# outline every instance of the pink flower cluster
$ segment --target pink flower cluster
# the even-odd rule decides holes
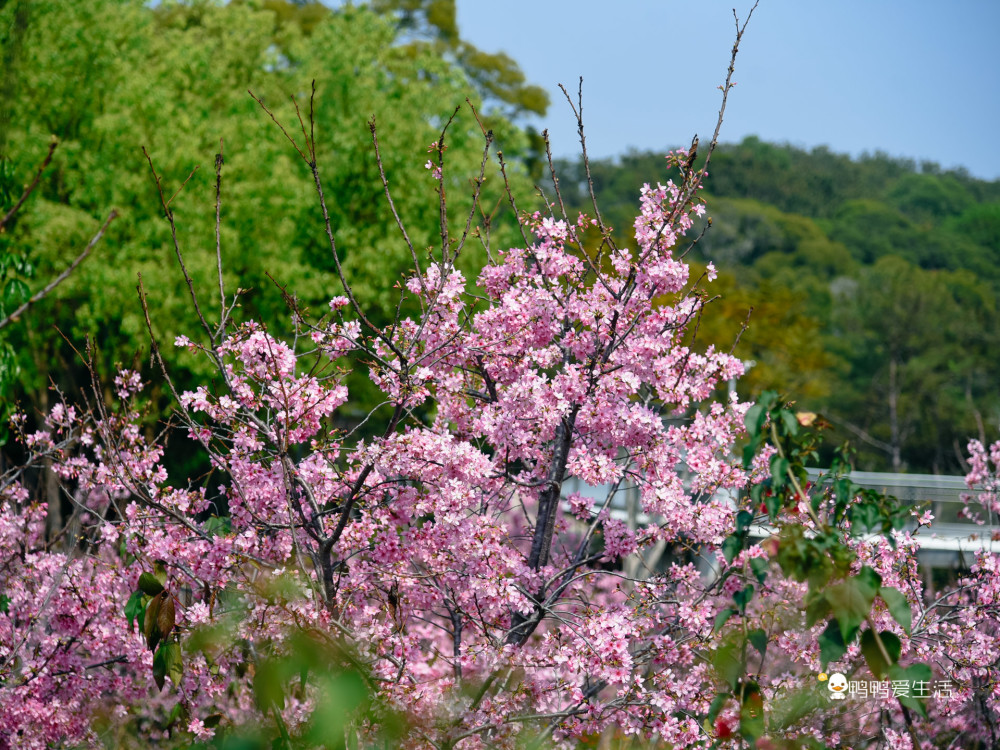
[[[721,385],[743,373],[741,361],[717,349],[695,350],[685,336],[703,304],[673,248],[703,210],[682,186],[643,187],[632,250],[607,245],[596,255],[582,243],[591,222],[536,215],[524,218],[534,242],[505,252],[477,278],[486,298],[466,294],[466,280],[446,254],[403,284],[423,312],[382,329],[364,330],[345,296],[331,302],[337,320],[313,328],[306,353],[248,323],[207,353],[218,366],[218,379],[181,395],[178,417],[212,462],[211,481],[170,482],[162,464],[163,446],[142,431],[138,375],[123,371],[114,383],[123,402],[117,412],[91,416],[62,403],[52,410],[46,431],[23,437],[31,466],[51,461],[76,509],[66,538],[45,536],[46,504],[32,500],[18,473],[5,474],[0,490],[0,746],[31,748],[98,742],[98,724],[204,740],[221,728],[269,719],[256,700],[254,681],[266,654],[282,653],[296,632],[314,632],[341,643],[371,679],[379,711],[395,710],[407,717],[409,746],[513,747],[530,726],[566,748],[603,731],[640,735],[673,747],[714,747],[738,718],[725,706],[715,724],[705,720],[721,683],[717,654],[740,633],[763,632],[756,679],[768,707],[817,688],[819,627],[804,626],[804,585],[783,578],[771,559],[773,540],[724,563],[719,547],[735,526],[733,497],[766,472],[767,454],[750,475],[734,457],[749,404],[717,396]],[[867,563],[910,602],[914,625],[908,635],[880,604],[873,622],[898,635],[904,658],[930,663],[956,686],[951,698],[934,702],[919,731],[944,742],[987,742],[999,716],[997,619],[1000,568],[994,555],[981,554],[966,580],[928,604],[908,534],[893,541],[857,542],[858,568]],[[154,687],[154,656],[126,609],[154,574],[177,611],[167,638],[183,644],[183,669],[166,670],[167,690]],[[902,726],[898,703],[883,700],[862,716],[832,709],[807,711],[771,729],[773,738],[809,736],[829,743],[875,731],[885,716],[893,733]],[[348,354],[364,367],[388,403],[373,439],[336,429],[332,418],[349,397],[342,380]],[[305,726],[318,694],[307,686],[274,709],[292,733]],[[989,454],[973,446],[972,483],[985,485],[995,503],[998,445]],[[866,670],[856,644],[833,667],[848,675]],[[747,584],[758,593],[739,617],[721,616]],[[562,492],[570,479],[607,490],[595,498]],[[371,717],[353,727],[359,739],[379,728]],[[182,335],[177,345],[200,350]]]

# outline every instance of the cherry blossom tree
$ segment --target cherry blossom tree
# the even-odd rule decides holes
[[[114,381],[114,400],[95,382],[90,404],[57,403],[40,431],[14,420],[24,455],[0,476],[0,747],[191,745],[249,738],[281,747],[394,745],[448,748],[558,746],[633,738],[669,747],[986,746],[998,744],[997,559],[985,552],[957,586],[927,601],[917,572],[911,510],[851,483],[845,457],[811,485],[803,467],[815,453],[822,418],[797,412],[775,393],[745,404],[724,386],[744,369],[732,354],[697,343],[698,320],[711,312],[712,265],[699,275],[683,260],[694,218],[706,212],[698,191],[721,127],[722,111],[713,137],[697,167],[696,143],[667,157],[672,179],[642,187],[632,247],[617,247],[595,203],[593,216],[567,217],[557,190],[545,211],[521,212],[521,247],[491,248],[487,209],[450,217],[446,193],[462,184],[446,164],[450,120],[430,150],[427,180],[440,198],[441,242],[431,250],[415,247],[399,221],[414,269],[399,285],[399,313],[388,327],[373,324],[345,281],[319,319],[288,298],[295,335],[284,341],[256,323],[235,321],[240,293],[228,295],[219,272],[220,321],[207,321],[178,244],[176,253],[204,330],[176,336],[175,346],[212,364],[216,379],[176,396],[176,422],[158,433],[147,428],[141,374],[124,369]],[[50,462],[75,510],[58,535],[45,534],[46,507],[29,492],[33,472]],[[334,417],[352,398],[343,382],[348,367],[364,368],[385,402],[359,423],[344,428]],[[212,466],[208,475],[176,479],[163,466],[167,440],[194,440]],[[311,129],[303,124],[301,142],[288,135],[313,177],[334,263],[340,263]],[[988,484],[985,503],[995,503],[999,448],[973,447],[972,485]],[[820,673],[866,685],[866,702],[834,700]],[[456,265],[467,242],[481,242],[490,260],[474,280]],[[173,389],[169,367],[147,312],[155,377]],[[373,150],[389,207],[396,213],[373,119]],[[492,134],[484,131],[483,167],[471,182],[477,198],[492,148]],[[570,479],[606,492],[567,492]],[[580,100],[574,106],[586,155]]]

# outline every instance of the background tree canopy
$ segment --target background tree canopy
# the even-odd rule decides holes
[[[4,210],[17,198],[54,134],[60,145],[38,189],[2,238],[2,252],[21,263],[0,265],[8,287],[3,306],[10,311],[26,296],[32,275],[44,280],[59,272],[83,246],[112,206],[121,214],[95,256],[33,312],[32,324],[10,327],[7,342],[16,354],[7,378],[8,389],[18,367],[20,396],[44,409],[50,380],[68,391],[85,381],[77,349],[88,336],[99,345],[97,368],[102,375],[149,352],[147,334],[136,292],[138,272],[148,293],[154,329],[168,350],[175,335],[199,330],[143,148],[149,152],[168,198],[198,169],[172,203],[181,247],[207,318],[219,317],[215,264],[214,159],[222,141],[225,158],[221,230],[227,290],[246,289],[244,311],[278,334],[289,334],[290,315],[277,285],[291,285],[301,306],[321,315],[329,298],[340,293],[310,174],[278,129],[247,92],[251,89],[284,123],[297,123],[292,96],[309,115],[311,83],[315,79],[315,133],[340,260],[362,304],[373,307],[375,323],[387,321],[398,299],[393,286],[411,262],[384,197],[367,122],[377,120],[382,159],[399,211],[418,250],[440,244],[439,209],[426,159],[450,113],[461,108],[448,131],[445,180],[453,222],[463,225],[471,204],[470,178],[479,171],[484,139],[467,97],[511,163],[511,181],[524,194],[532,140],[510,117],[546,107],[545,94],[527,85],[512,60],[483,56],[456,36],[452,3],[431,2],[330,9],[317,2],[162,2],[151,8],[139,0],[96,0],[82,4],[47,0],[13,0],[0,5],[3,57],[0,156],[9,189],[0,198]],[[491,170],[482,191],[501,216],[493,221],[494,241],[514,241],[500,176]],[[170,351],[180,385],[190,383],[206,364]],[[481,266],[485,256],[471,244],[461,260],[469,267]]]

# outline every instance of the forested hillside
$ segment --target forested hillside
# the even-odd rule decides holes
[[[839,438],[851,439],[857,448],[859,469],[954,473],[962,471],[962,455],[968,437],[995,438],[1000,424],[1000,382],[996,369],[998,336],[997,295],[1000,285],[1000,182],[979,181],[966,173],[877,154],[855,160],[820,147],[811,151],[749,138],[737,145],[722,145],[713,157],[705,191],[711,226],[691,252],[691,258],[717,265],[725,292],[716,303],[726,315],[707,316],[698,337],[729,349],[752,306],[749,329],[741,336],[735,352],[755,364],[740,385],[751,395],[775,387],[831,420]],[[615,160],[591,163],[596,193],[604,215],[623,240],[630,234],[629,206],[640,186],[662,167],[664,154],[632,153]],[[562,196],[574,207],[589,208],[581,164],[560,164]]]

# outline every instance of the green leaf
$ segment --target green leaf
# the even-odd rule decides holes
[[[776,519],[781,509],[781,497],[776,493],[772,493],[765,495],[764,502],[770,521]]]
[[[741,590],[733,595],[733,599],[741,611],[744,611],[748,603],[753,597],[755,590],[754,585],[748,585]]]
[[[183,720],[187,724],[187,709],[183,703],[177,703],[171,711],[168,717],[166,724],[168,728],[173,726],[178,720]]]
[[[863,587],[866,596],[873,601],[880,588],[882,579],[880,575],[872,568],[866,565],[862,567],[858,574],[853,579],[858,582],[858,585]]]
[[[779,402],[779,392],[772,390],[767,390],[762,392],[758,400],[758,404],[762,405],[765,410],[770,410]]]
[[[153,574],[157,581],[165,587],[167,580],[167,573],[164,561],[160,560],[156,560],[154,563],[154,567]]]
[[[837,506],[840,507],[846,507],[855,496],[857,488],[848,478],[839,478],[833,484],[833,488]]]
[[[3,302],[9,309],[14,308],[23,302],[30,294],[30,289],[22,280],[15,278],[8,281],[3,294]]]
[[[770,464],[772,483],[776,490],[784,486],[787,481],[787,475],[790,465],[789,460],[777,454],[771,456]]]
[[[808,592],[806,603],[806,625],[811,628],[818,621],[827,617],[832,611],[829,603],[821,593]]]
[[[895,588],[882,586],[879,590],[879,595],[885,603],[890,613],[908,635],[912,625],[912,610],[909,602],[903,594]]]
[[[794,413],[789,410],[782,410],[780,413],[781,419],[786,433],[791,436],[797,435],[799,430],[799,423]]]
[[[870,612],[873,600],[878,588],[872,585],[872,579],[864,574],[864,570],[855,577],[829,587],[825,593],[825,597],[830,604],[846,643],[853,641],[859,627]]]
[[[218,726],[223,718],[222,714],[216,713],[210,715],[206,717],[203,721],[204,726],[208,728],[213,728]]]
[[[146,607],[143,622],[143,634],[146,639],[147,646],[151,651],[155,651],[162,635],[159,629],[158,620],[160,607],[162,604],[162,598],[158,595],[153,597]]]
[[[749,681],[742,686],[743,698],[740,714],[740,735],[749,742],[752,747],[756,745],[756,741],[765,731],[764,709],[763,700],[759,687],[755,682]]]
[[[852,523],[852,533],[856,535],[869,532],[881,526],[879,509],[875,504],[868,502],[862,502],[852,507],[850,511],[850,516]]]
[[[877,634],[890,658],[890,662],[888,664],[877,642],[874,631],[868,629],[863,632],[860,640],[861,650],[872,674],[879,680],[884,679],[888,673],[889,667],[895,665],[899,658],[901,651],[901,644],[899,638],[894,634],[888,631]]]
[[[355,712],[359,711],[370,699],[369,691],[361,675],[353,671],[344,671],[330,674],[318,681],[319,694],[313,714],[314,724],[309,734],[309,741],[324,747],[343,747],[345,727],[353,720]],[[387,746],[395,746],[393,742]]]
[[[922,663],[916,663],[904,669],[897,664],[889,668],[889,679],[895,681],[905,681],[912,690],[914,685],[920,683],[929,686],[931,682],[932,674],[929,666]],[[926,706],[927,698],[919,698],[911,694],[906,696],[897,696],[900,704],[916,710],[922,717],[927,718]]]
[[[225,536],[229,534],[231,530],[231,518],[227,516],[210,516],[204,523],[204,528],[207,535],[211,537],[220,536]]]
[[[767,576],[769,561],[764,558],[751,558],[749,564],[752,571],[759,583],[763,584]]]
[[[713,632],[719,632],[721,629],[732,615],[736,614],[736,610],[727,607],[718,613],[714,621]]]
[[[265,659],[258,662],[255,666],[255,671],[253,681],[253,688],[256,701],[261,711],[267,713],[273,707],[277,710],[282,710],[285,704],[283,686],[283,675],[279,665],[273,660]]]
[[[712,723],[718,716],[726,702],[731,697],[730,693],[718,693],[713,700],[710,706],[707,718]]]
[[[750,642],[763,658],[767,648],[768,640],[767,635],[763,629],[756,629],[748,632],[747,636]]]
[[[139,577],[138,586],[141,591],[149,596],[154,597],[161,593],[164,589],[163,584],[159,581],[155,575],[149,572],[143,572]]]
[[[744,531],[753,521],[753,514],[745,510],[741,510],[737,515],[736,520],[736,533],[738,534]]]
[[[130,632],[135,632],[135,621],[142,622],[145,609],[142,602],[143,592],[140,590],[136,590],[131,595],[124,608],[124,613],[128,620],[129,628]]]
[[[166,648],[162,647],[155,652],[153,659],[153,677],[158,689],[162,691],[167,673]]]
[[[745,667],[742,658],[742,650],[739,644],[733,641],[727,641],[711,653],[710,660],[721,678],[734,690],[740,678],[745,673]]]
[[[11,600],[8,596],[4,594],[0,594],[0,612],[5,614],[9,612],[9,604]]]
[[[824,672],[830,663],[839,661],[846,654],[847,648],[843,639],[837,619],[833,619],[828,622],[827,627],[819,637],[818,641],[820,646],[821,660]]]
[[[176,686],[183,676],[183,664],[182,653],[180,645],[177,641],[173,640],[163,644],[160,650],[165,651],[166,674]]]
[[[764,424],[766,417],[766,412],[764,407],[761,403],[757,403],[748,410],[744,418],[744,422],[748,435],[752,438],[759,434]]]
[[[743,545],[743,536],[734,534],[729,536],[724,540],[721,548],[727,563],[732,563],[733,560],[741,550]]]

